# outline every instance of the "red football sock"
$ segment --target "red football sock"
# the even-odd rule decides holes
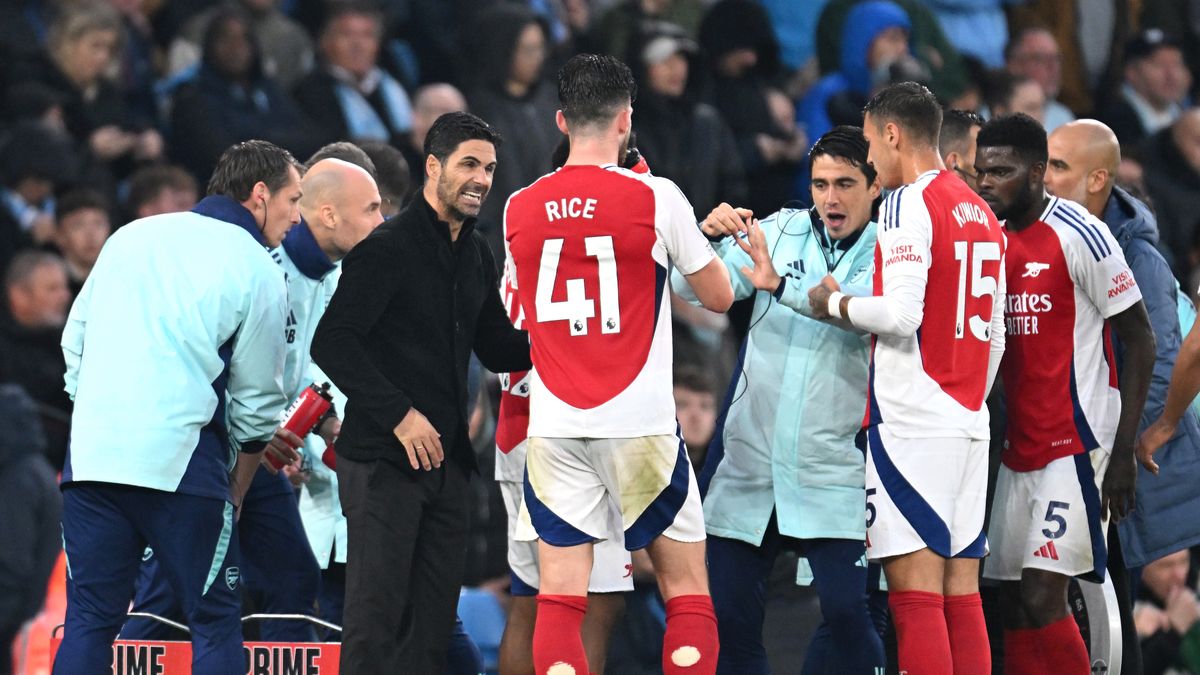
[[[952,656],[954,675],[971,675],[977,673],[990,673],[992,668],[989,642],[979,592],[967,595],[944,596],[944,613]]]
[[[664,675],[698,675],[716,673],[719,644],[716,619],[711,597],[707,595],[687,595],[674,597],[666,602],[666,633],[664,637],[662,662]]]
[[[537,598],[537,611],[533,639],[533,659],[536,673],[540,675],[582,675],[590,672],[581,636],[581,626],[586,612],[588,601],[586,596],[549,595],[539,594]]]
[[[1065,675],[1087,675],[1091,672],[1089,656],[1077,624],[1070,614],[1054,623],[1034,631],[1039,648],[1044,672]]]
[[[1037,675],[1045,671],[1037,634],[1039,629],[1005,629],[1004,634],[1004,645],[1003,668],[1005,675]]]
[[[889,604],[897,636],[899,670],[910,675],[952,675],[954,671],[944,607],[944,598],[941,594],[921,591],[894,591],[889,593]]]

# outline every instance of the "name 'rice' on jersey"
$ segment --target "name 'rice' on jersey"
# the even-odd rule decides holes
[[[1107,226],[1075,203],[1053,197],[1037,221],[1022,230],[1009,232],[1007,323],[1007,349],[1001,367],[1007,401],[1008,421],[1003,463],[1016,472],[1041,469],[1053,460],[1101,448],[1112,450],[1121,405],[1116,366],[1107,319],[1136,304],[1142,296],[1121,249]]]
[[[948,437],[989,438],[989,416],[985,403],[993,317],[1002,310],[1003,297],[996,297],[1003,285],[1002,266],[1006,243],[1003,231],[987,204],[950,171],[929,171],[889,195],[880,208],[878,237],[875,255],[874,294],[882,295],[884,275],[925,279],[922,322],[913,336],[877,335],[874,339],[869,377],[867,426],[885,422],[892,434],[902,437]]]
[[[622,438],[675,433],[676,425],[672,386],[671,319],[667,285],[668,265],[672,263],[685,275],[699,271],[716,255],[697,227],[690,204],[672,181],[611,166],[567,165],[511,196],[505,211],[506,243],[515,273],[514,281],[531,339],[534,370],[530,380],[529,437]]]

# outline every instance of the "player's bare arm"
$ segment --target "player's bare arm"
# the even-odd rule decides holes
[[[1173,436],[1179,423],[1190,404],[1200,392],[1200,322],[1196,322],[1182,341],[1172,373],[1165,405],[1162,413],[1142,434],[1137,441],[1136,452],[1138,460],[1153,473],[1158,474],[1158,466],[1153,460],[1153,454]]]
[[[1102,483],[1102,518],[1106,514],[1117,522],[1133,510],[1136,469],[1134,462],[1134,443],[1137,429],[1149,389],[1155,354],[1155,338],[1143,301],[1139,302],[1109,319],[1113,328],[1124,347],[1124,358],[1119,378],[1121,399],[1121,412],[1109,466]]]
[[[714,257],[701,269],[684,277],[689,284],[704,307],[711,311],[721,313],[726,312],[733,303],[734,295],[727,268],[719,257]]]

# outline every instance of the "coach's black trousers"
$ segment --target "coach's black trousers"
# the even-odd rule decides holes
[[[454,626],[459,593],[464,574],[466,542],[469,516],[468,491],[470,476],[457,462],[445,462],[440,469],[414,472],[384,459],[361,463],[340,457],[337,464],[340,498],[348,527],[346,586],[340,672],[357,675],[386,674],[441,675],[445,669],[447,645]]]

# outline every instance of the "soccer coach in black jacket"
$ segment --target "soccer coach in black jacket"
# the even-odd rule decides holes
[[[317,329],[311,348],[314,361],[349,398],[337,448],[337,469],[342,507],[349,525],[341,673],[442,674],[464,568],[468,516],[467,491],[475,461],[467,430],[466,376],[471,351],[494,373],[530,369],[528,333],[513,329],[500,298],[496,263],[485,238],[474,230],[474,220],[492,182],[499,136],[488,124],[467,112],[446,113],[432,125],[424,145],[426,182],[421,194],[352,250],[344,260],[340,283]]]

